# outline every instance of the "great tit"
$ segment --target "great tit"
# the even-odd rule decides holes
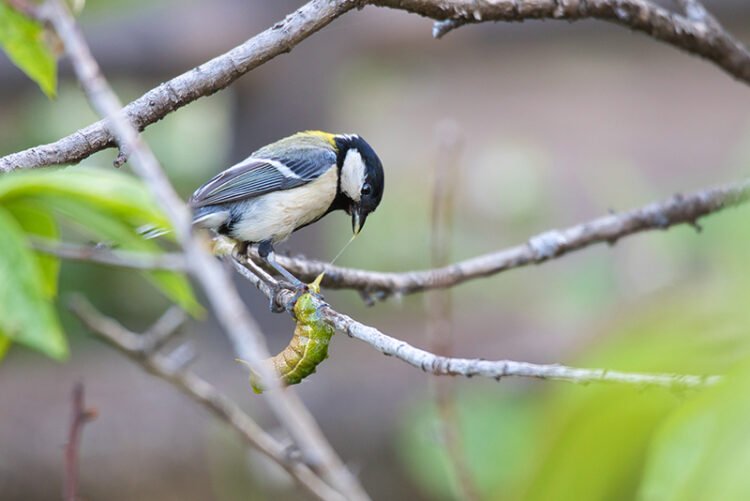
[[[359,234],[369,214],[375,210],[382,199],[384,187],[384,173],[380,159],[369,144],[360,136],[353,134],[332,134],[320,131],[304,131],[280,140],[259,149],[244,160],[220,173],[196,190],[189,200],[195,226],[211,229],[238,242],[242,252],[249,245],[258,244],[258,251],[261,257],[295,285],[302,285],[297,279],[275,261],[273,245],[286,239],[295,231],[317,221],[332,211],[343,210],[351,216],[353,234]]]

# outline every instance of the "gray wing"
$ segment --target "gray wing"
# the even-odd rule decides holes
[[[317,178],[329,169],[336,161],[335,152],[309,148],[302,148],[286,152],[285,157],[259,158],[252,157],[222,172],[210,180],[193,194],[189,203],[194,208],[231,202],[252,198],[274,191],[285,190],[303,185]]]

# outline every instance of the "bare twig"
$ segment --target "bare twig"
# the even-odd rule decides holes
[[[281,264],[303,280],[309,281],[322,272],[327,271],[322,284],[330,289],[350,288],[385,297],[392,294],[408,294],[427,290],[451,287],[467,281],[489,276],[512,269],[541,263],[599,243],[613,244],[623,237],[646,231],[667,229],[673,226],[684,224],[696,226],[699,219],[724,209],[742,204],[750,200],[750,181],[746,180],[685,195],[678,194],[666,200],[621,213],[608,215],[563,229],[548,231],[531,238],[524,244],[461,261],[444,267],[422,271],[398,272],[379,272],[333,266],[326,262],[280,256],[276,257]]]
[[[101,246],[89,246],[69,243],[34,237],[31,241],[32,249],[47,254],[54,255],[67,260],[90,262],[112,266],[146,270],[159,270],[184,271],[186,267],[184,255],[176,253],[151,253],[117,250]]]
[[[517,268],[541,263],[599,243],[613,244],[621,238],[646,231],[667,229],[673,226],[687,224],[696,226],[699,219],[725,209],[746,203],[750,197],[750,181],[743,181],[684,195],[676,195],[666,200],[621,213],[608,215],[563,229],[550,231],[532,237],[524,244],[461,261],[447,266],[427,270],[403,272],[382,272],[333,266],[326,262],[299,257],[276,256],[279,262],[303,280],[311,281],[322,272],[327,271],[322,283],[326,288],[341,289],[356,289],[381,298],[394,294],[407,294],[455,286],[467,281],[485,277]],[[152,254],[113,250],[107,248],[79,246],[36,238],[32,242],[34,249],[67,259],[90,261],[109,265],[145,269],[159,269],[184,270],[185,260],[181,254]],[[239,257],[245,264],[255,266],[251,261]],[[250,249],[251,256],[257,259],[257,251]]]
[[[437,39],[441,38],[453,30],[470,23],[470,21],[462,19],[452,19],[446,19],[433,22],[432,36]]]
[[[145,355],[149,355],[161,349],[171,338],[177,334],[188,317],[184,310],[176,306],[172,306],[140,337],[141,341],[140,351]]]
[[[208,382],[189,370],[177,369],[170,358],[157,352],[155,348],[165,336],[158,333],[174,332],[166,324],[165,318],[172,315],[168,312],[143,335],[133,333],[114,320],[103,315],[94,309],[92,305],[81,296],[77,296],[70,304],[71,309],[86,327],[151,373],[167,381],[229,425],[239,434],[246,443],[283,467],[301,486],[320,499],[329,500],[338,500],[343,499],[315,475],[308,466],[297,461],[287,453],[286,447],[262,430],[255,421],[232,400],[220,392]]]
[[[78,463],[80,443],[83,427],[87,423],[96,418],[97,414],[96,409],[85,407],[84,396],[84,388],[82,383],[78,383],[73,387],[72,398],[72,415],[67,442],[65,448],[65,473],[64,480],[63,497],[65,501],[78,501],[78,478],[79,472]]]
[[[248,361],[267,383],[272,391],[266,392],[269,406],[298,446],[306,462],[312,465],[329,484],[347,499],[355,500],[368,499],[367,495],[357,480],[343,464],[325,438],[311,415],[293,391],[279,391],[280,385],[264,360],[270,356],[257,324],[247,311],[230,279],[221,265],[206,251],[197,237],[192,234],[190,213],[171,185],[153,153],[121,111],[121,104],[102,74],[72,16],[61,0],[50,0],[45,5],[45,15],[63,42],[77,76],[93,108],[104,117],[114,132],[118,142],[129,154],[134,170],[144,181],[170,220],[192,273],[203,288],[217,318],[232,342],[238,357]]]
[[[409,11],[438,21],[433,34],[441,36],[457,26],[485,21],[514,22],[536,19],[558,19],[571,21],[590,18],[604,20],[645,33],[654,38],[711,61],[739,80],[750,83],[750,53],[717,23],[698,23],[660,7],[647,0],[589,0],[585,1],[559,0],[495,0],[491,2],[479,2],[475,0],[312,0],[280,22],[237,47],[151,90],[125,107],[123,113],[139,131],[184,105],[225,88],[241,76],[280,54],[287,52],[311,35],[353,8],[367,4]],[[115,146],[113,131],[103,119],[53,143],[38,146],[0,158],[0,172],[53,165],[76,163],[98,151]]]
[[[449,262],[452,242],[455,199],[459,183],[459,158],[463,141],[458,127],[454,122],[447,120],[438,124],[436,131],[437,149],[433,179],[431,218],[431,266],[435,268],[444,266]],[[445,378],[432,378],[430,382],[437,410],[437,425],[442,444],[455,481],[457,498],[466,501],[471,501],[480,499],[468,462],[461,430],[454,380]],[[453,349],[453,305],[451,288],[431,291],[426,296],[428,347],[434,353],[441,356],[451,356]]]
[[[673,389],[691,388],[714,384],[720,380],[720,376],[706,375],[691,375],[623,372],[597,368],[591,369],[571,367],[558,364],[538,364],[507,360],[495,360],[456,358],[444,357],[415,347],[406,342],[387,335],[375,328],[361,323],[344,314],[337,311],[320,298],[313,298],[313,302],[326,320],[330,322],[338,331],[365,342],[385,355],[395,357],[430,374],[469,377],[479,376],[499,380],[505,377],[520,377],[562,381],[581,384],[598,383],[612,383],[642,386],[652,386]],[[286,289],[278,290],[264,282],[234,257],[230,260],[236,270],[269,298],[273,297],[280,306],[290,310],[296,299],[294,291]]]

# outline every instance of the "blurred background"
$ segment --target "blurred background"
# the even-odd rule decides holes
[[[272,140],[309,128],[362,134],[385,163],[387,186],[383,204],[338,264],[385,271],[402,271],[429,267],[431,190],[434,168],[445,154],[438,137],[447,124],[461,139],[454,156],[461,180],[456,187],[451,261],[522,243],[532,235],[745,176],[750,158],[750,89],[709,63],[622,28],[598,22],[491,24],[465,27],[433,41],[430,21],[406,13],[370,7],[344,16],[291,51],[248,74],[226,90],[187,106],[146,130],[145,135],[184,198],[214,174]],[[460,421],[468,468],[483,499],[747,499],[750,438],[748,328],[750,208],[742,206],[705,219],[701,234],[688,226],[626,238],[613,247],[600,245],[543,265],[465,284],[454,289],[453,355],[645,371],[736,374],[725,386],[689,393],[518,380],[456,380]],[[43,500],[59,498],[72,385],[81,380],[100,417],[84,429],[81,451],[81,495],[86,499],[232,500],[247,499],[299,499],[302,494],[275,467],[242,445],[235,434],[166,383],[151,376],[91,336],[64,309],[65,296],[78,290],[133,330],[146,328],[169,303],[135,273],[87,264],[63,264],[60,306],[73,356],[62,364],[15,345],[0,366],[0,500]],[[332,443],[375,499],[455,499],[458,492],[438,434],[429,376],[350,338],[335,336],[328,361],[297,389]],[[131,100],[152,87],[241,43],[298,7],[302,2],[249,0],[119,2],[88,1],[80,19],[96,56],[123,100]],[[0,54],[0,156],[63,136],[96,120],[63,62],[58,98],[51,101]],[[277,426],[261,398],[253,394],[223,335],[211,319],[191,322],[186,333],[200,353],[194,369],[234,398],[269,430]],[[427,347],[425,296],[415,295],[366,307],[356,292],[327,292],[326,297],[337,309],[419,347]],[[296,234],[283,248],[327,261],[350,238],[349,221],[340,213]],[[252,287],[237,283],[275,351],[286,345],[294,328],[290,317],[269,313],[266,300]],[[750,42],[750,4],[716,0],[709,8],[739,38]],[[109,167],[116,152],[108,149],[84,163]]]

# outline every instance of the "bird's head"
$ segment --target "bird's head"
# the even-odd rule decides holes
[[[383,196],[384,184],[384,174],[382,164],[376,153],[368,143],[358,135],[336,135],[335,140],[338,152],[337,159],[339,171],[339,194],[345,198],[344,210],[352,216],[352,227],[354,234],[359,234],[369,214],[377,208]]]

